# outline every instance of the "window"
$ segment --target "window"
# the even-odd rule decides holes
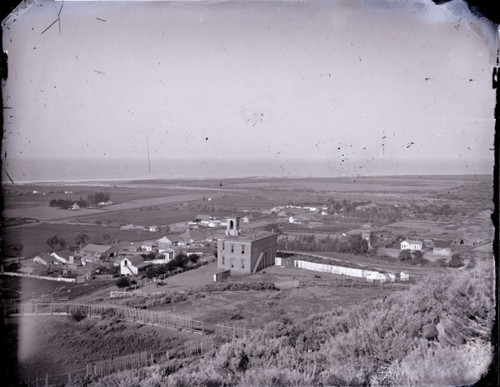
[[[241,263],[241,268],[244,269],[245,267],[245,262],[242,258]]]
[[[225,243],[226,242],[222,241],[222,250],[226,249],[225,248]]]
[[[234,246],[235,245],[231,244],[231,252],[234,253]]]
[[[221,260],[222,258],[222,265],[226,264],[225,263],[225,259],[223,255],[222,254]]]
[[[241,253],[244,254],[245,252],[245,246],[243,243],[241,246]]]

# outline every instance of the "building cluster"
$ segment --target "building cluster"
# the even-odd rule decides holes
[[[404,239],[400,244],[400,251],[408,250],[412,252],[416,251],[425,252],[431,253],[438,256],[447,257],[451,257],[451,249],[447,246],[450,244],[443,241],[435,241],[431,239],[417,240],[419,239]]]
[[[150,265],[161,264],[166,264],[180,254],[195,254],[207,257],[214,255],[208,246],[217,240],[217,235],[194,229],[189,229],[181,234],[169,234],[157,239],[132,242],[126,241],[106,245],[89,243],[74,251],[62,251],[38,254],[32,259],[33,265],[24,265],[21,271],[25,273],[43,275],[50,273],[54,275],[74,277],[80,282],[87,280],[93,275],[100,272],[113,272],[123,275],[137,275],[141,270]]]

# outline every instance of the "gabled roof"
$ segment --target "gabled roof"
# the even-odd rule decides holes
[[[142,263],[144,263],[144,259],[139,255],[134,255],[132,256],[127,256],[121,259],[120,262],[125,261],[123,260],[128,260],[132,265],[136,266]]]
[[[409,239],[402,241],[403,242],[401,243],[406,242],[410,244],[423,244],[423,242],[419,240],[412,240]]]
[[[154,246],[158,243],[155,241],[144,241],[143,243],[142,241],[142,246]]]
[[[84,247],[83,247],[81,251],[85,252],[94,253],[104,254],[112,248],[112,246],[108,245],[100,245],[92,244],[88,244]]]
[[[252,242],[258,240],[264,239],[277,234],[271,232],[265,231],[260,231],[260,232],[235,236],[229,236],[223,239],[230,241],[247,242]]]
[[[72,256],[74,256],[74,253],[70,251],[58,251],[51,254],[53,256],[52,254],[54,254],[58,256],[67,260]]]
[[[40,253],[33,257],[33,260],[37,259],[36,258],[40,259],[44,261],[48,264],[53,262],[54,261],[54,257],[53,257],[48,253]]]
[[[183,241],[183,238],[178,235],[173,235],[173,234],[171,235],[167,235],[163,237],[158,240],[158,243],[173,243],[181,241]]]
[[[207,234],[205,232],[198,230],[190,229],[180,235],[181,238],[185,240],[189,240],[198,241],[203,240],[207,238]]]

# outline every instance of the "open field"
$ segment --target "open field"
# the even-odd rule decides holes
[[[101,214],[109,212],[136,209],[144,207],[150,207],[175,203],[183,203],[200,199],[204,196],[200,194],[185,194],[181,195],[176,195],[143,199],[136,199],[95,209],[83,209],[76,211],[63,210],[49,207],[50,198],[42,204],[38,204],[34,206],[20,205],[27,202],[21,202],[17,207],[9,205],[9,201],[6,201],[6,209],[2,215],[6,218],[29,218],[41,220],[70,219],[80,218],[87,215]]]
[[[187,291],[186,296],[187,300],[173,304],[157,305],[154,309],[187,316],[204,322],[208,326],[219,323],[236,325],[255,329],[262,328],[262,325],[284,317],[297,318],[315,313],[325,312],[337,306],[348,306],[393,293],[398,290],[381,287],[370,287],[363,280],[364,287],[341,287],[337,281],[347,277],[292,268],[285,268],[274,266],[267,268],[263,271],[252,275],[240,275],[231,277],[230,282],[245,283],[258,283],[263,281],[280,282],[285,282],[298,280],[302,284],[300,288],[294,289],[255,291],[257,290],[203,292],[202,285],[211,282],[211,273],[216,272],[215,263],[166,279],[167,285],[163,287],[143,288],[154,291]],[[191,286],[182,285],[190,274]]]
[[[161,232],[153,232],[138,230],[120,230],[119,228],[103,227],[94,225],[54,224],[50,223],[35,223],[27,225],[7,228],[2,230],[4,241],[13,244],[23,244],[22,256],[31,257],[42,252],[51,250],[45,241],[54,235],[61,237],[68,243],[68,247],[72,245],[75,237],[80,233],[84,233],[88,235],[90,239],[90,243],[99,243],[104,244],[116,241],[133,241],[160,238],[165,234]],[[105,233],[110,236],[109,240],[104,238]]]
[[[252,188],[269,189],[270,184],[275,189],[295,189],[299,191],[342,192],[427,192],[446,190],[457,187],[466,183],[472,183],[480,181],[486,181],[491,182],[491,176],[482,175],[474,176],[466,175],[468,176],[445,176],[441,177],[425,176],[393,176],[346,178],[320,179],[281,179],[277,181],[263,180],[265,181],[238,182],[230,184],[230,187]]]
[[[100,280],[79,284],[43,280],[24,277],[19,277],[1,276],[0,279],[2,284],[1,297],[4,300],[12,300],[17,299],[24,302],[29,300],[42,298],[50,301],[54,297],[68,298],[70,300],[77,298],[82,302],[79,297],[90,294],[97,293],[102,289],[107,289],[111,284],[114,288],[114,281],[104,281]]]
[[[115,211],[112,210],[81,217],[76,217],[74,221],[82,221],[95,223],[100,221],[104,224],[112,222],[124,225],[131,223],[138,225],[148,226],[149,225],[163,225],[185,221],[192,221],[198,214],[198,212],[186,211],[174,211],[165,206],[155,205],[134,209]]]

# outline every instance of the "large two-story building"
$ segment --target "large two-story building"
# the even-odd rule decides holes
[[[237,217],[233,218],[229,218],[227,222],[226,237],[218,240],[217,256],[218,268],[240,273],[254,273],[267,267],[274,265],[274,261],[277,253],[277,234],[265,231],[262,231],[254,233],[242,234],[239,228],[240,219]]]

